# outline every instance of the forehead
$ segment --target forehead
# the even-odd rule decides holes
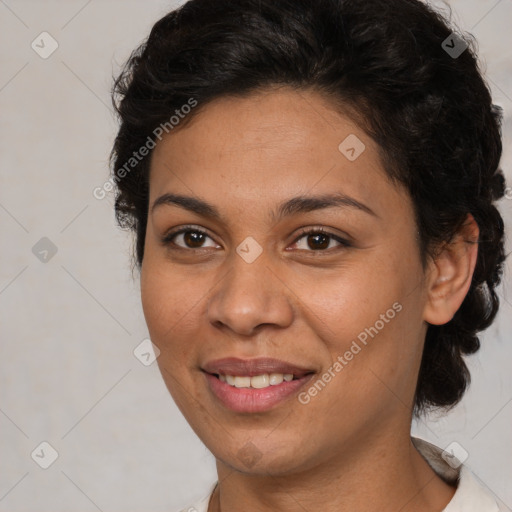
[[[217,99],[198,109],[193,118],[181,128],[164,136],[154,149],[151,162],[150,202],[163,193],[172,192],[211,198],[215,202],[230,200],[230,205],[245,208],[261,209],[262,202],[279,203],[285,198],[301,195],[341,193],[385,207],[386,195],[385,187],[393,189],[382,167],[377,146],[355,122],[335,110],[332,104],[316,92],[283,88],[249,95],[245,97],[226,97]],[[380,196],[375,194],[380,187]]]

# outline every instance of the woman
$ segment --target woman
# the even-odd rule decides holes
[[[134,230],[144,312],[151,339],[159,351],[158,364],[167,387],[189,424],[216,458],[218,480],[202,501],[187,510],[231,512],[235,510],[479,511],[499,511],[497,503],[452,450],[444,451],[410,435],[411,418],[435,407],[448,408],[459,402],[470,379],[462,356],[479,350],[478,332],[490,325],[498,310],[497,286],[503,265],[503,222],[493,203],[504,195],[504,177],[499,169],[501,116],[480,73],[470,39],[453,33],[446,20],[417,0],[192,0],[155,23],[148,40],[133,53],[115,84],[114,96],[121,123],[112,153],[113,177],[117,186],[116,213],[120,225]]]

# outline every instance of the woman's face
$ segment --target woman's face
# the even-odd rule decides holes
[[[221,98],[206,106],[189,125],[166,135],[155,147],[151,163],[149,215],[141,277],[142,304],[151,339],[161,352],[157,359],[164,381],[187,421],[219,461],[242,472],[281,474],[300,471],[362,449],[377,438],[407,434],[425,331],[426,278],[421,265],[412,203],[406,191],[387,180],[374,142],[348,118],[340,115],[317,93],[283,88],[240,98]],[[184,227],[188,230],[162,241],[167,235]],[[179,202],[174,196],[184,196],[197,201]]]

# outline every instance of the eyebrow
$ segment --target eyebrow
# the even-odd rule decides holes
[[[274,222],[298,213],[304,213],[333,207],[350,208],[356,209],[375,217],[379,217],[372,209],[359,201],[349,196],[339,193],[333,193],[316,196],[298,196],[290,199],[284,202],[279,205],[277,211],[273,210],[270,215]],[[166,193],[156,199],[151,208],[151,214],[157,208],[163,205],[175,205],[204,217],[209,217],[219,221],[223,220],[219,210],[213,205],[199,198],[170,193]]]

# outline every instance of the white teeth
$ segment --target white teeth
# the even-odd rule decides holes
[[[269,381],[270,385],[277,385],[282,383],[284,378],[284,375],[279,373],[271,373],[269,377]]]
[[[269,375],[267,374],[263,374],[265,375],[255,376],[251,377],[250,381],[251,387],[259,389],[264,388],[269,386]]]
[[[272,373],[270,374],[264,374],[256,376],[235,376],[219,374],[219,379],[229,385],[239,388],[251,388],[260,389],[275,385],[281,384],[284,381],[288,382],[293,380],[293,374]]]
[[[248,377],[235,376],[234,379],[234,383],[235,387],[240,388],[246,388],[251,387],[251,377],[246,376]]]

